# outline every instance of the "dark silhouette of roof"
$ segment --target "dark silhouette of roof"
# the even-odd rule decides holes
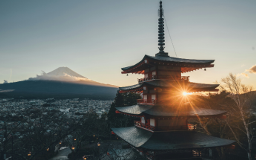
[[[218,116],[228,113],[225,111],[221,110],[217,110],[202,108],[193,107],[188,104],[182,105],[177,107],[175,104],[175,106],[167,105],[146,105],[138,104],[136,105],[124,107],[116,107],[117,110],[123,113],[125,113],[133,115],[139,115],[144,114],[154,116],[158,116],[175,117],[179,116],[190,117],[195,117],[199,116],[203,117],[214,116]]]
[[[206,60],[190,59],[178,58],[166,56],[153,56],[145,55],[142,60],[137,63],[134,65],[122,68],[120,68],[124,71],[125,71],[132,68],[136,66],[142,62],[146,59],[162,62],[168,62],[184,64],[193,64],[197,65],[196,64],[200,65],[205,64],[205,65],[209,64],[208,65],[214,62],[216,60]],[[191,67],[193,67],[192,65]]]
[[[219,138],[200,133],[193,131],[182,131],[160,132],[156,132],[152,133],[134,126],[133,127],[117,128],[112,128],[115,134],[133,146],[138,148],[138,147],[151,150],[163,150],[186,149],[193,149],[210,148],[214,147],[227,146],[235,142],[236,141],[225,139]]]

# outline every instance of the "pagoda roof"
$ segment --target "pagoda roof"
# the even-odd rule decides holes
[[[160,105],[151,105],[137,104],[137,105],[122,107],[116,107],[116,108],[119,112],[134,115],[147,115],[159,117],[199,117],[220,116],[227,113],[226,111],[221,110],[217,110],[202,108],[193,107],[187,104],[180,106],[164,105],[158,104]]]
[[[155,87],[159,87],[170,88],[174,87],[177,88],[177,85],[180,85],[180,87],[185,89],[191,92],[202,91],[215,91],[215,88],[219,86],[219,84],[208,84],[200,83],[186,82],[174,80],[160,80],[161,79],[157,80],[147,81],[141,83],[130,86],[123,87],[119,87],[120,90],[123,91],[129,91],[142,89],[143,86],[147,85]]]
[[[111,128],[115,134],[121,138],[128,143],[137,148],[142,148],[150,150],[164,150],[187,149],[197,149],[210,148],[230,145],[236,141],[232,140],[231,140],[219,138],[211,136],[201,133],[193,131],[182,131],[160,132],[153,132],[153,133],[137,127],[133,126],[134,127],[116,128]]]
[[[216,60],[207,60],[189,59],[180,58],[165,56],[153,56],[145,55],[142,60],[137,63],[133,65],[122,68],[120,68],[124,71],[121,73],[139,73],[138,71],[144,70],[146,68],[151,65],[149,63],[145,63],[145,59],[146,60],[157,62],[167,62],[165,63],[169,65],[172,64],[172,66],[175,62],[175,64],[174,66],[178,66],[176,65],[183,67],[182,69],[182,73],[192,71],[197,69],[209,67],[213,67],[213,65],[212,63]]]

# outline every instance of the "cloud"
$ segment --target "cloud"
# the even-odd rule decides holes
[[[43,72],[42,71],[42,75],[37,75],[37,77],[33,78],[29,78],[29,80],[49,80],[64,81],[90,81],[90,79],[78,77],[72,76],[67,74],[55,76],[46,74]]]
[[[253,73],[256,74],[256,65],[253,65],[250,69],[246,69],[245,72]],[[243,76],[249,78],[249,77],[247,73],[239,73],[241,74],[237,74],[237,76]]]
[[[252,66],[249,70],[245,70],[248,71],[249,73],[253,73],[256,74],[256,65]]]
[[[249,78],[248,74],[244,73],[239,73],[241,74],[237,74],[237,76],[243,76],[247,78]]]

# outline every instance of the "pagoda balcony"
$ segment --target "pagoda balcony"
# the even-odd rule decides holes
[[[153,77],[143,78],[138,79],[138,83],[142,83],[143,82],[152,80],[157,79],[157,76],[151,76]]]
[[[156,102],[156,100],[147,100],[141,99],[137,99],[137,104],[143,104],[150,105],[154,105]]]
[[[192,131],[195,130],[196,130],[196,126],[198,125],[194,124],[188,124],[188,130]]]
[[[175,80],[180,81],[178,80],[185,81],[189,81],[189,77],[191,76],[179,76],[181,77],[177,76],[179,77],[173,77],[167,78],[165,79]]]
[[[163,127],[157,129],[160,130],[158,129],[162,130],[185,130],[192,131],[196,130],[196,125],[190,124],[186,125],[176,126],[174,126],[170,128],[171,127]],[[134,125],[137,127],[147,130],[151,131],[152,132],[156,131],[156,127],[154,126],[152,126],[148,124],[141,123],[141,121],[134,121]]]
[[[147,130],[151,131],[152,133],[155,129],[155,127],[147,124],[142,123],[139,121],[134,121],[134,125],[137,127]]]
[[[148,81],[155,80],[156,79],[171,80],[176,80],[189,81],[189,77],[191,76],[187,76],[175,77],[167,77],[165,78],[161,77],[163,78],[159,78],[156,76],[151,76],[153,77],[143,78],[138,79],[138,83],[142,83]]]
[[[188,81],[189,81],[189,77],[191,76],[181,76],[181,80]]]

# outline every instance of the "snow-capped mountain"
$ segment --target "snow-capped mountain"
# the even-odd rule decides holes
[[[117,87],[112,85],[100,83],[89,79],[79,74],[67,67],[60,67],[48,73],[45,73],[43,70],[41,75],[37,75],[37,76],[33,78],[29,78],[29,80],[44,80],[59,81],[63,81],[67,82],[78,83],[92,85],[100,86]]]
[[[68,76],[66,75],[73,77],[85,79],[89,80],[88,79],[81,75],[75,72],[67,67],[60,67],[44,75],[51,76],[59,77],[66,76]]]
[[[60,67],[48,73],[45,73],[43,70],[41,75],[37,75],[37,77],[33,78],[29,78],[29,80],[48,80],[65,81],[78,81],[83,80],[85,81],[89,80],[89,79],[75,72],[67,67]]]
[[[81,98],[104,99],[113,99],[119,87],[111,85],[100,83],[89,79],[73,71],[67,67],[60,67],[48,73],[43,72],[42,74],[35,77],[27,80],[11,83],[0,84],[0,97],[23,98],[50,98],[48,97],[55,98]]]
[[[105,86],[101,85],[93,85],[82,83],[65,82],[61,81],[43,80],[24,80],[26,81],[21,81],[12,83],[0,84],[0,98],[31,98],[35,99],[42,98],[81,98],[104,99],[114,99],[116,93],[118,89],[118,88],[114,87],[110,87],[106,85]]]

